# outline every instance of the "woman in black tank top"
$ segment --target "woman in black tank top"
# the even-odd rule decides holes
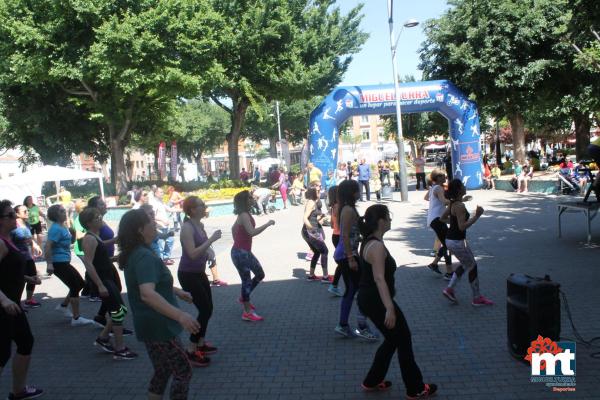
[[[34,340],[25,314],[20,305],[21,296],[25,287],[25,259],[19,250],[9,238],[10,232],[16,228],[16,215],[9,200],[2,200],[0,204],[0,347],[0,374],[10,359],[12,351],[12,342],[16,343],[16,353],[13,360],[13,386],[8,398],[32,398],[40,396],[43,391],[32,386],[26,386],[27,374]]]
[[[396,269],[396,263],[385,246],[383,240],[383,235],[391,228],[391,218],[388,208],[384,205],[372,205],[366,211],[364,217],[358,221],[362,236],[366,238],[361,247],[360,253],[361,275],[358,296],[358,304],[362,313],[372,320],[384,337],[384,341],[376,352],[372,365],[362,384],[363,389],[367,391],[387,390],[393,384],[385,379],[393,354],[397,352],[402,376],[406,389],[407,399],[426,398],[434,394],[437,389],[437,385],[424,383],[421,372],[414,358],[410,331],[406,320],[402,312],[393,299],[395,292],[394,274]]]
[[[454,292],[454,288],[464,273],[467,272],[472,291],[472,305],[476,306],[493,305],[493,302],[480,294],[478,277],[477,264],[473,254],[466,240],[466,230],[477,221],[484,212],[483,208],[478,206],[473,217],[468,213],[463,202],[463,198],[467,192],[461,180],[455,179],[449,183],[448,194],[451,201],[450,205],[442,216],[442,220],[449,220],[450,226],[446,238],[446,246],[459,261],[461,264],[454,273],[449,283],[448,287],[443,290],[443,295],[455,304],[457,300]]]

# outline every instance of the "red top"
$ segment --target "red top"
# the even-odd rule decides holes
[[[249,235],[246,230],[242,224],[236,223],[233,228],[233,233],[232,231],[234,243],[233,244],[233,248],[244,250],[250,252],[252,245],[252,236]],[[252,227],[255,227],[255,221],[251,214],[247,214],[250,216]]]

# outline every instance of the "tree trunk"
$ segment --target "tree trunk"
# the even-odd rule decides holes
[[[522,114],[517,112],[509,116],[509,120],[511,125],[513,142],[513,159],[520,161],[523,164],[525,160],[525,143],[524,120]]]
[[[587,148],[590,143],[590,135],[591,121],[588,113],[582,112],[577,112],[573,114],[573,119],[575,127],[576,143],[576,152],[577,162],[588,157],[587,152]]]
[[[127,182],[128,183],[125,165],[124,152],[124,145],[123,141],[116,139],[110,139],[111,159],[111,174],[117,195],[126,195],[128,188]]]
[[[227,136],[229,164],[230,175],[230,179],[239,179],[240,170],[239,166],[238,145],[240,137],[240,133],[248,106],[248,102],[244,99],[241,99],[236,102],[234,101],[233,107],[232,126],[231,131]]]
[[[273,137],[270,137],[268,138],[269,142],[269,153],[270,157],[275,158],[277,158],[278,154],[277,149],[277,139]]]

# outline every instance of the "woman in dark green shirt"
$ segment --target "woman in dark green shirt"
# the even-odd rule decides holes
[[[192,372],[191,366],[178,337],[183,328],[193,334],[197,333],[200,327],[197,321],[189,314],[179,309],[175,296],[189,303],[193,302],[190,294],[178,288],[174,288],[172,275],[161,260],[149,247],[156,234],[156,225],[143,210],[131,210],[124,215],[119,223],[118,239],[120,250],[119,263],[124,272],[130,307],[132,311],[136,337],[144,343],[154,368],[154,374],[150,382],[148,399],[162,399],[169,379],[173,377],[170,393],[170,399],[187,399]]]

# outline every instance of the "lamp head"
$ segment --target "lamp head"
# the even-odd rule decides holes
[[[411,28],[416,26],[419,25],[419,21],[418,21],[415,19],[409,19],[402,25],[406,28]]]

